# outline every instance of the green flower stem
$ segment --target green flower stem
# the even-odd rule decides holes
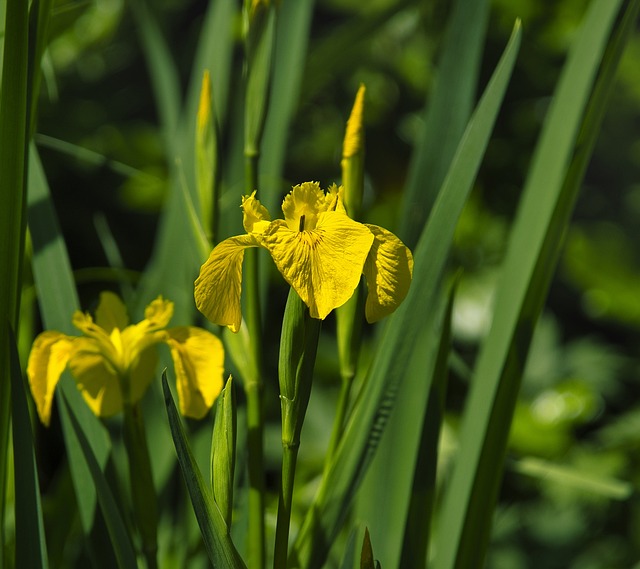
[[[349,301],[336,310],[337,334],[339,363],[341,379],[341,386],[330,440],[324,465],[329,465],[332,457],[340,441],[347,413],[352,385],[356,372],[362,333],[362,323],[364,309],[363,296],[359,286]]]
[[[142,541],[143,553],[147,562],[148,569],[157,569],[157,526],[158,522],[157,501],[153,479],[145,429],[141,409],[137,404],[125,404],[124,411],[124,440],[129,462],[130,483],[133,506],[133,513]]]
[[[265,564],[265,548],[264,499],[265,490],[264,473],[264,452],[263,447],[264,413],[262,369],[262,333],[258,253],[257,249],[248,249],[245,254],[245,288],[247,327],[249,331],[251,355],[255,372],[254,377],[245,378],[245,390],[247,401],[249,489],[249,517],[248,554],[250,567],[263,568]],[[252,153],[246,155],[246,186],[248,195],[257,187],[258,169],[258,152]]]
[[[278,505],[274,557],[274,569],[284,569],[287,567],[288,545],[294,483],[297,458],[300,443],[283,446],[282,469],[282,473],[281,486]]]
[[[249,567],[263,568],[265,564],[265,550],[264,499],[265,490],[264,475],[263,426],[264,421],[262,383],[251,382],[244,385],[247,399],[247,413],[248,433],[247,437],[249,481],[249,496],[248,500],[249,514],[248,547]]]
[[[294,290],[290,289],[283,321],[279,357],[279,377],[282,423],[283,462],[276,530],[274,558],[274,569],[286,569],[287,565],[289,531],[297,454],[300,443],[300,435],[311,391],[312,379],[321,324],[321,320],[311,318],[306,306]]]

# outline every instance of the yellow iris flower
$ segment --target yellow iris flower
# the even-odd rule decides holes
[[[204,416],[223,387],[223,372],[224,352],[221,341],[208,331],[195,327],[183,326],[165,329],[173,314],[173,303],[159,296],[146,307],[144,320],[130,326],[125,306],[115,293],[102,292],[94,319],[88,314],[76,310],[73,316],[73,325],[82,332],[81,336],[69,336],[56,331],[46,331],[38,335],[33,344],[28,362],[27,372],[31,389],[40,419],[45,425],[49,425],[54,392],[62,373],[68,366],[89,406],[96,415],[103,417],[110,416],[122,410],[124,401],[133,404],[140,399],[153,378],[157,362],[156,344],[165,343],[169,345],[175,368],[181,412],[188,417],[199,418]]]
[[[243,223],[247,234],[231,237],[218,244],[202,266],[195,284],[195,300],[198,308],[210,321],[229,327],[234,333],[239,330],[242,321],[240,301],[243,256],[246,247],[262,247],[268,250],[279,271],[308,307],[313,318],[323,319],[334,309],[345,303],[351,297],[363,273],[369,289],[364,312],[368,322],[374,322],[393,312],[406,296],[412,279],[413,259],[410,251],[394,234],[378,226],[359,223],[348,217],[343,202],[343,189],[334,185],[325,193],[316,182],[306,182],[294,187],[284,200],[282,206],[284,218],[271,221],[268,211],[255,197],[255,193],[242,199]]]

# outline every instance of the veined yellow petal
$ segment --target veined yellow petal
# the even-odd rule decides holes
[[[206,262],[201,267],[199,275],[195,282],[194,298],[198,310],[202,313],[212,322],[228,327],[234,332],[238,331],[242,320],[240,299],[242,276],[242,264],[245,248],[260,246],[257,238],[252,235],[242,235],[225,239],[214,248]]]
[[[352,295],[359,282],[365,260],[373,242],[373,236],[367,227],[338,212],[332,211],[319,214],[316,228],[312,231],[292,231],[283,220],[273,221],[264,235],[263,245],[269,250],[278,269],[309,308],[312,317],[324,319],[330,311],[346,302]]]
[[[364,273],[368,289],[368,293],[365,308],[365,315],[368,322],[375,322],[393,312],[407,295],[411,283],[413,267],[413,258],[410,251],[397,236],[385,229],[374,225],[366,224],[375,238],[364,267]]]
[[[86,338],[78,338],[74,341],[73,352],[69,362],[69,367],[86,402],[95,414],[102,417],[110,416],[122,410],[122,396],[119,378],[114,369],[103,356],[95,351],[95,343]]]
[[[224,353],[222,342],[214,335],[203,329],[195,327],[176,327],[168,330],[167,344],[170,346],[175,368],[178,394],[181,413],[186,416],[198,419],[202,418],[208,411],[223,387]]]
[[[283,199],[282,209],[287,225],[292,231],[311,230],[315,229],[319,214],[327,209],[325,194],[320,187],[319,183],[315,182],[304,182],[304,183],[293,187],[291,192]],[[304,215],[304,221],[300,221]]]
[[[115,327],[122,330],[129,325],[129,319],[125,305],[117,295],[109,291],[101,292],[98,306],[95,312],[95,323],[99,326],[104,329],[107,334],[110,334]]]
[[[54,392],[61,375],[67,365],[70,355],[73,338],[56,331],[47,331],[37,335],[28,358],[27,373],[31,390],[41,422],[45,425],[49,426]]]
[[[262,205],[260,201],[255,198],[256,192],[255,190],[250,196],[242,196],[243,225],[247,233],[262,233],[268,225],[270,221],[270,216],[267,209]]]

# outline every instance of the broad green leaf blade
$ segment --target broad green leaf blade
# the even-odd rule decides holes
[[[408,175],[408,180],[403,197],[403,203],[398,234],[409,247],[414,247],[437,196],[438,191],[446,175],[465,128],[473,107],[490,4],[485,0],[458,0],[453,7],[438,69],[435,86],[429,98],[422,129],[413,153]]]
[[[246,568],[232,541],[221,513],[214,502],[209,489],[206,484],[190,448],[182,422],[179,416],[168,384],[165,370],[162,375],[162,384],[169,421],[178,459],[200,529],[209,558],[214,567],[227,568]]]
[[[122,518],[115,499],[102,471],[102,468],[93,452],[90,444],[80,423],[66,397],[58,398],[62,403],[59,408],[62,421],[67,427],[73,446],[80,449],[88,467],[103,515],[118,564],[121,569],[137,569],[136,556],[127,529]]]
[[[360,481],[370,463],[381,431],[386,423],[391,405],[412,354],[424,331],[424,316],[431,314],[452,241],[456,223],[469,194],[487,144],[511,74],[520,43],[520,27],[518,23],[470,122],[414,254],[414,269],[413,282],[407,298],[388,322],[376,353],[366,385],[366,396],[360,399],[348,424],[341,444],[300,531],[292,553],[291,567],[319,567],[345,517]],[[428,390],[431,382],[425,381],[420,387]]]
[[[416,569],[426,568],[431,531],[431,521],[435,504],[436,492],[436,476],[438,460],[438,448],[442,423],[444,419],[446,389],[449,370],[449,359],[451,351],[451,323],[453,303],[457,282],[456,280],[451,288],[445,311],[433,376],[432,386],[430,390],[422,424],[421,436],[418,447],[410,500],[404,528],[404,536],[399,567],[412,567]],[[419,370],[414,370],[412,376],[421,377]]]
[[[14,336],[10,331],[12,341],[11,352],[11,369],[13,424],[14,471],[15,487],[15,516],[16,532],[15,559],[16,567],[26,567],[35,569],[48,567],[47,549],[43,521],[40,493],[34,449],[34,443],[30,416],[27,403],[25,388]]]
[[[619,1],[597,0],[589,7],[581,32],[572,48],[546,119],[534,156],[502,271],[502,278],[497,291],[493,323],[477,362],[461,432],[458,459],[442,509],[441,528],[436,544],[437,554],[435,567],[443,569],[482,567],[491,528],[491,519],[500,483],[509,430],[532,333],[543,305],[556,262],[563,233],[566,229],[581,180],[581,175],[566,177],[584,112],[611,28],[620,5]],[[599,125],[597,121],[589,126],[594,137]],[[611,76],[604,68],[603,74],[610,82]],[[595,104],[600,108],[604,101],[598,100]]]
[[[66,334],[74,335],[77,331],[70,322],[74,311],[79,309],[79,302],[67,251],[50,195],[48,185],[36,147],[32,143],[30,150],[28,198],[28,221],[33,250],[33,272],[41,314],[45,328],[58,330]]]
[[[54,329],[70,335],[77,333],[71,323],[73,312],[79,309],[79,303],[68,256],[51,199],[48,186],[35,146],[31,144],[28,197],[28,219],[33,248],[32,268],[42,320],[46,329]],[[96,503],[95,487],[90,483],[91,474],[80,450],[75,443],[71,431],[63,424],[63,430],[83,531],[89,536],[93,526]],[[109,452],[109,445],[107,433],[102,425],[89,409],[79,393],[73,380],[65,373],[57,389],[58,394],[64,393],[67,401],[72,407],[100,465],[104,468]]]
[[[0,205],[0,300],[0,512],[5,512],[5,495],[7,487],[9,440],[11,418],[10,371],[10,346],[9,329],[18,329],[18,324],[25,231],[25,153],[28,119],[28,3],[21,0],[6,0],[1,9],[5,11],[5,30],[0,93]],[[4,515],[0,515],[0,548],[4,548]]]

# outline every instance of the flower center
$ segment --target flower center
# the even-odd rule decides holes
[[[305,230],[305,215],[301,215],[299,221],[299,231],[301,232]]]

